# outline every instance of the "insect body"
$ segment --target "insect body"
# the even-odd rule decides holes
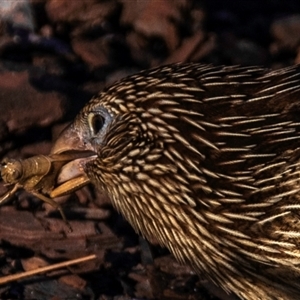
[[[6,184],[14,184],[24,185],[24,188],[28,187],[29,188],[33,188],[41,181],[44,176],[48,174],[51,168],[51,162],[50,158],[43,155],[39,155],[24,160],[4,159],[2,162],[1,172],[1,176],[3,180]]]
[[[87,184],[89,181],[86,176],[76,177],[70,184],[70,181],[55,188],[55,185],[57,174],[61,167],[69,161],[75,158],[71,155],[57,155],[51,155],[47,156],[41,155],[34,156],[23,160],[7,159],[7,158],[2,161],[0,168],[2,178],[6,185],[13,185],[13,187],[5,194],[0,198],[0,204],[11,197],[18,189],[23,188],[40,199],[58,209],[65,222],[68,223],[61,207],[58,203],[53,200],[53,198],[66,194],[75,189]]]

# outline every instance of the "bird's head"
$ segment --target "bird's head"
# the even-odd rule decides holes
[[[164,149],[163,143],[156,138],[156,133],[152,130],[142,121],[144,112],[140,109],[136,107],[126,106],[125,101],[111,97],[105,93],[101,93],[96,97],[82,110],[73,123],[62,133],[52,149],[52,154],[59,154],[77,151],[84,152],[89,151],[92,155],[84,160],[79,160],[82,171],[86,172],[93,182],[105,189],[111,185],[118,185],[124,182],[135,181],[149,173],[154,167],[155,162],[161,157]],[[62,173],[58,181],[64,181]]]
[[[182,86],[177,86],[160,71],[161,78],[157,78],[157,74],[152,77],[150,72],[145,76],[132,76],[103,91],[86,105],[73,122],[61,135],[52,149],[52,154],[64,154],[75,151],[91,151],[92,156],[81,159],[77,159],[64,166],[58,178],[58,182],[63,183],[84,172],[94,185],[109,195],[113,204],[130,222],[137,230],[147,235],[147,226],[152,226],[154,220],[159,218],[165,212],[171,217],[185,205],[191,207],[195,206],[193,184],[201,184],[201,176],[195,176],[191,173],[196,170],[199,159],[203,159],[202,155],[192,144],[192,139],[189,133],[189,123],[193,123],[192,119],[200,116],[193,115],[192,108],[194,97],[193,93],[202,92],[192,88],[183,95]],[[182,97],[192,100],[182,109],[180,102]],[[185,180],[190,176],[190,181]],[[170,207],[174,207],[173,213]]]

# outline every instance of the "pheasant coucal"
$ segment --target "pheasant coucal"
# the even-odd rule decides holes
[[[108,194],[114,207],[128,220],[135,230],[148,239],[153,237],[170,250],[179,261],[192,266],[228,292],[232,292],[244,299],[300,299],[300,65],[274,71],[270,71],[257,67],[215,67],[194,63],[169,65],[141,72],[122,80],[101,92],[86,105],[72,124],[61,135],[51,153],[57,155],[78,152],[86,156],[87,151],[92,151],[91,157],[73,160],[64,166],[58,179],[60,184],[84,173],[96,187]]]

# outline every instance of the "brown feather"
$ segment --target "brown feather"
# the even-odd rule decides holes
[[[215,67],[192,63],[171,65],[150,70],[128,77],[99,93],[81,112],[72,126],[73,130],[77,130],[82,139],[97,151],[98,158],[86,164],[86,173],[95,185],[109,194],[116,209],[121,212],[137,231],[149,239],[154,237],[171,251],[179,261],[189,264],[219,285],[227,292],[233,292],[243,299],[300,299],[300,183],[300,66],[269,72],[259,67]],[[90,139],[88,117],[91,113],[98,114],[104,112],[112,118],[104,132]]]

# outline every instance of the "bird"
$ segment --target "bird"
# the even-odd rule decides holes
[[[62,167],[57,177],[57,184],[64,184],[83,174],[95,187],[108,195],[114,208],[124,217],[139,234],[149,240],[157,240],[159,244],[167,248],[180,263],[192,266],[196,272],[206,277],[226,292],[247,300],[300,299],[300,88],[300,66],[296,65],[274,70],[253,66],[217,66],[193,62],[167,65],[145,70],[122,79],[101,91],[88,102],[69,126],[61,134],[52,148],[51,155],[64,155],[77,152],[76,158]]]

